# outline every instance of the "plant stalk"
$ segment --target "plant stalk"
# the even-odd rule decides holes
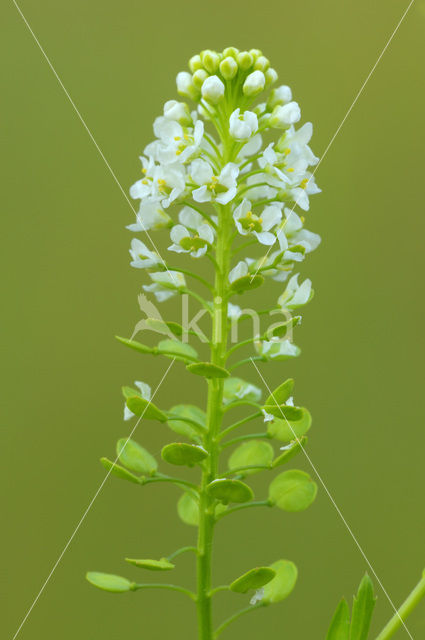
[[[212,640],[213,634],[211,603],[211,567],[212,545],[215,520],[215,501],[207,494],[207,485],[217,477],[219,449],[218,436],[221,428],[222,418],[223,380],[219,378],[212,378],[208,383],[207,424],[208,429],[204,439],[204,446],[209,454],[208,461],[203,471],[200,495],[199,514],[198,549],[197,572],[197,604],[199,640]],[[231,213],[228,207],[224,206],[219,209],[219,223],[217,233],[216,255],[217,267],[215,277],[212,326],[211,355],[211,362],[223,368],[226,361],[228,322],[227,324],[227,307],[228,277],[230,265],[230,229]]]
[[[389,640],[394,634],[404,623],[407,618],[425,596],[425,570],[422,578],[413,590],[388,623],[377,637],[376,640]]]

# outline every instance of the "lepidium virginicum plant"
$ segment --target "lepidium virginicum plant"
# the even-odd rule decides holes
[[[310,196],[320,191],[310,170],[318,161],[309,146],[312,133],[311,122],[296,128],[302,114],[287,85],[275,87],[278,75],[260,51],[228,48],[221,53],[207,50],[189,60],[189,71],[177,74],[177,92],[197,106],[192,111],[186,102],[166,101],[163,114],[154,121],[155,140],[147,146],[141,159],[143,176],[131,187],[130,195],[141,202],[136,221],[127,228],[140,235],[131,241],[131,266],[146,270],[152,282],[142,287],[161,303],[176,295],[193,297],[211,321],[208,337],[194,324],[189,328],[174,321],[164,321],[159,313],[145,319],[145,327],[166,335],[154,348],[131,339],[118,338],[123,344],[143,354],[161,355],[187,365],[188,374],[204,377],[208,391],[206,408],[189,403],[162,410],[151,401],[152,390],[146,381],[135,381],[135,387],[123,387],[125,420],[140,418],[166,423],[185,442],[173,442],[162,448],[161,458],[170,465],[199,468],[198,482],[160,473],[157,460],[133,439],[118,440],[116,461],[102,458],[103,465],[114,475],[141,486],[160,482],[175,485],[181,492],[176,511],[184,523],[198,528],[197,546],[186,546],[160,559],[125,559],[141,571],[169,572],[180,553],[193,552],[196,557],[196,590],[169,583],[131,581],[124,577],[89,571],[88,582],[109,592],[124,592],[153,587],[178,591],[192,599],[197,610],[199,640],[213,640],[242,614],[286,599],[297,581],[297,567],[289,559],[276,559],[271,565],[252,568],[239,577],[230,575],[229,585],[213,585],[212,554],[215,527],[240,509],[272,507],[295,513],[311,506],[318,488],[307,472],[294,469],[278,471],[306,447],[312,416],[293,401],[293,379],[286,379],[264,400],[259,386],[234,375],[245,362],[258,362],[291,360],[301,352],[292,340],[292,332],[302,316],[292,314],[311,299],[313,292],[310,279],[301,282],[296,268],[320,243],[319,236],[305,228],[304,214],[309,208]],[[327,640],[366,640],[374,601],[370,580],[365,576],[354,604],[352,619],[344,600],[338,607]],[[274,298],[268,310],[254,309],[257,318],[280,312],[280,321],[238,343],[233,340],[238,324],[254,314],[237,305],[234,298],[264,285]],[[217,627],[213,622],[212,603],[215,594],[224,590],[247,596],[243,607]],[[164,261],[150,241],[150,233],[156,229],[170,234],[169,255],[187,254],[196,266]],[[275,472],[267,496],[256,501],[248,481],[254,473]],[[197,260],[210,260],[210,279],[198,273]],[[202,361],[192,342],[207,343],[210,355]],[[247,413],[236,421],[231,416],[238,407]],[[255,420],[262,425],[255,433],[249,427]],[[425,589],[425,581],[421,581],[415,602]],[[242,348],[249,351],[241,360],[238,354]]]

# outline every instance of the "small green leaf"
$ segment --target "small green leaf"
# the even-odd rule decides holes
[[[249,402],[259,402],[261,398],[262,392],[258,387],[237,377],[229,377],[224,381],[223,394],[223,404],[227,405],[236,402],[243,400]]]
[[[350,640],[367,640],[368,635],[376,599],[375,599],[373,591],[373,585],[367,573],[363,578],[360,584],[357,595],[354,599],[353,606],[350,630]]]
[[[281,509],[293,512],[301,511],[307,509],[314,500],[317,493],[317,486],[306,472],[298,470],[289,470],[277,476],[270,485],[269,490],[269,498],[271,502]]]
[[[342,599],[339,604],[336,610],[327,634],[326,640],[349,640],[350,622],[350,613],[348,605],[345,599]]]
[[[86,578],[90,584],[100,589],[115,593],[119,593],[131,591],[134,583],[131,582],[125,578],[111,574],[108,574],[96,572],[87,572]]]
[[[158,465],[156,460],[149,452],[134,441],[126,438],[122,438],[117,443],[116,451],[121,463],[129,470],[142,475],[153,475],[157,471]]]
[[[200,442],[199,433],[205,430],[206,416],[205,412],[193,405],[176,405],[170,409],[168,419],[168,425],[171,430],[196,442]],[[173,420],[170,416],[181,418],[181,420]],[[199,425],[199,429],[194,426],[193,422]],[[192,422],[185,422],[185,418],[186,418]]]
[[[193,526],[198,526],[199,522],[199,508],[198,501],[189,493],[184,493],[180,498],[177,504],[178,515],[184,523]],[[216,505],[215,512],[215,516],[225,512],[228,507],[220,503]]]
[[[302,419],[304,415],[304,411],[303,408],[297,407],[290,405],[280,405],[272,404],[270,405],[264,405],[263,410],[267,413],[276,417],[277,418],[290,421],[297,421]]]
[[[272,468],[275,468],[284,464],[285,464],[302,450],[306,446],[307,442],[307,437],[303,435],[299,440],[295,440],[291,442],[289,446],[272,462]]]
[[[249,274],[234,281],[231,285],[230,290],[236,293],[241,294],[246,291],[255,289],[262,285],[265,279],[260,275],[249,275]]]
[[[247,485],[239,480],[231,479],[218,479],[211,482],[207,487],[209,495],[225,504],[233,502],[236,503],[242,503],[250,501],[253,497],[252,489]]]
[[[158,354],[165,355],[169,355],[184,359],[185,360],[197,360],[198,355],[195,349],[190,345],[177,340],[167,339],[160,341],[155,350]]]
[[[199,522],[199,508],[197,500],[190,494],[186,492],[179,499],[177,504],[177,508],[178,514],[181,520],[186,524],[193,526],[198,526]]]
[[[171,333],[178,337],[180,337],[183,333],[183,327],[177,323],[172,321],[164,321],[160,319],[154,318],[146,318],[145,323],[147,327],[158,333],[170,334]]]
[[[274,455],[273,447],[268,442],[257,440],[252,440],[242,444],[236,448],[230,457],[228,462],[228,466],[230,470],[252,466],[271,466]],[[261,471],[261,469],[249,469],[244,472],[244,475],[249,475]]]
[[[121,343],[139,352],[144,353],[152,353],[153,349],[136,341],[131,340],[116,336],[117,340]]]
[[[264,587],[264,594],[262,600],[265,604],[279,602],[289,596],[295,586],[298,575],[297,567],[291,561],[283,560],[278,560],[278,561],[269,566],[276,572],[276,576]]]
[[[264,405],[278,405],[285,404],[286,402],[292,394],[294,385],[294,379],[288,379],[277,387],[267,399]]]
[[[170,562],[165,558],[161,558],[160,560],[144,559],[135,559],[125,558],[126,562],[127,562],[137,567],[153,571],[163,571],[175,569],[175,565]]]
[[[273,337],[277,337],[282,338],[286,336],[288,332],[296,326],[301,323],[301,316],[296,316],[284,322],[273,325],[267,330],[266,334],[267,340]]]
[[[230,584],[230,590],[239,593],[245,593],[250,590],[255,589],[259,589],[271,581],[276,575],[276,571],[269,567],[260,567],[252,569],[238,578]]]
[[[186,366],[187,370],[194,374],[205,377],[210,379],[215,378],[226,378],[231,374],[224,368],[216,365],[212,363],[206,362],[201,362],[197,363],[193,363]]]
[[[113,462],[105,457],[102,457],[100,460],[102,464],[107,470],[111,472],[111,474],[119,478],[127,480],[136,484],[140,484],[140,479],[136,476],[128,471],[123,467]]]
[[[202,446],[184,443],[170,443],[163,448],[161,454],[162,458],[167,462],[174,465],[180,465],[193,466],[199,463],[208,456],[207,452]]]
[[[311,415],[307,409],[301,407],[302,413],[301,419],[293,421],[288,421],[283,419],[275,418],[272,421],[268,422],[268,426],[267,430],[270,437],[275,438],[284,442],[289,442],[296,438],[300,438],[307,433],[311,427],[312,421]]]
[[[155,406],[152,402],[147,400],[139,395],[135,395],[127,398],[126,403],[131,412],[137,416],[143,417],[146,419],[158,420],[160,422],[167,422],[167,415]]]

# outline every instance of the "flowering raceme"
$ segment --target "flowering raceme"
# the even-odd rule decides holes
[[[299,280],[299,265],[320,244],[320,236],[304,227],[311,195],[319,192],[311,169],[319,162],[309,146],[313,131],[310,123],[298,126],[302,114],[287,85],[276,86],[277,74],[261,51],[229,48],[220,53],[207,50],[189,60],[189,70],[177,74],[177,90],[182,100],[168,99],[153,126],[155,138],[144,149],[141,160],[141,176],[130,188],[130,196],[138,201],[136,220],[126,227],[135,234],[130,245],[131,266],[151,278],[139,298],[155,317],[147,316],[144,327],[168,335],[154,347],[119,337],[121,342],[137,352],[165,357],[186,365],[189,374],[204,377],[208,390],[207,407],[184,403],[162,411],[153,402],[155,394],[147,382],[136,381],[134,387],[124,387],[125,421],[139,417],[164,423],[185,442],[168,443],[161,451],[162,461],[179,466],[199,466],[202,474],[198,483],[160,473],[156,458],[133,440],[118,441],[116,463],[104,458],[103,463],[114,475],[138,485],[169,481],[183,492],[177,503],[177,513],[184,523],[198,528],[198,547],[185,547],[160,560],[127,560],[140,568],[158,571],[174,569],[173,558],[190,549],[197,557],[197,594],[177,585],[132,582],[118,576],[90,572],[87,577],[93,585],[109,591],[126,591],[154,587],[182,591],[197,604],[199,640],[214,640],[239,614],[213,630],[212,599],[215,592],[225,589],[240,594],[251,592],[241,613],[284,600],[294,588],[298,573],[294,562],[279,559],[269,566],[252,569],[224,587],[212,588],[212,549],[214,528],[218,521],[241,509],[260,506],[300,512],[315,500],[317,486],[306,473],[292,469],[274,477],[266,500],[254,501],[252,487],[243,480],[263,471],[274,471],[303,449],[312,418],[306,408],[293,405],[291,379],[286,380],[264,401],[262,389],[234,373],[247,362],[286,361],[298,356],[301,350],[292,342],[292,331],[302,319],[290,313],[306,304],[314,294],[310,279]],[[272,311],[281,317],[263,333],[259,323],[251,338],[237,343],[232,331],[247,314],[266,315],[237,305],[234,298],[265,284],[276,288]],[[160,303],[182,294],[192,295],[211,322],[211,334],[205,340],[196,326],[190,330],[172,321],[164,322],[149,297]],[[165,259],[153,244],[150,232],[158,230],[169,237]],[[186,265],[189,260],[209,259],[212,277],[199,275],[198,264],[192,272]],[[257,419],[263,432],[229,437],[232,432]],[[224,418],[238,406],[253,413],[224,427]],[[208,346],[208,361],[203,361],[189,340],[189,336]],[[220,454],[228,447],[234,448],[227,462],[227,472],[220,468]],[[250,348],[251,357],[231,362],[240,348]],[[191,288],[193,282],[207,289],[209,298]],[[276,457],[272,441],[279,445]]]
[[[141,160],[143,176],[130,189],[131,196],[140,201],[136,222],[127,227],[133,231],[169,228],[170,232],[170,251],[188,252],[193,258],[199,258],[212,251],[215,232],[214,217],[199,209],[198,204],[210,203],[229,206],[237,234],[251,236],[268,249],[263,261],[247,256],[238,273],[268,276],[283,281],[287,279],[295,264],[302,261],[320,242],[320,237],[304,228],[304,220],[293,209],[309,210],[309,196],[320,191],[310,170],[319,161],[308,146],[313,132],[311,122],[295,128],[301,117],[300,107],[292,98],[292,90],[285,85],[270,89],[277,80],[277,74],[258,51],[242,52],[230,48],[221,54],[208,51],[192,58],[189,64],[191,73],[182,71],[177,77],[177,89],[181,96],[195,102],[197,108],[192,110],[186,102],[170,100],[165,103],[163,113],[154,122],[155,140],[146,146]],[[133,242],[132,249],[132,265],[139,268],[152,266],[149,261],[156,259],[143,249],[138,260]],[[232,159],[226,163],[222,162],[227,141],[232,145]],[[281,130],[277,140],[264,145],[263,139],[276,130]],[[266,101],[258,102],[262,92],[271,89]],[[191,209],[193,221],[185,223],[182,218],[188,219]],[[155,281],[157,296],[161,282]],[[167,299],[170,294],[158,298]]]

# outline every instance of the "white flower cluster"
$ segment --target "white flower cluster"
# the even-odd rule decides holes
[[[310,170],[318,161],[309,146],[313,130],[310,122],[297,129],[295,125],[301,118],[300,106],[292,99],[291,89],[285,85],[272,89],[262,102],[257,102],[258,97],[277,82],[277,74],[259,50],[241,51],[229,47],[221,53],[207,50],[189,60],[189,70],[177,74],[177,90],[180,95],[195,102],[196,108],[191,110],[186,102],[171,100],[165,103],[162,115],[155,120],[153,129],[156,139],[147,145],[141,158],[142,176],[130,189],[131,197],[140,201],[136,222],[127,227],[132,231],[139,232],[157,229],[169,229],[171,243],[168,250],[198,258],[213,250],[217,225],[216,212],[222,206],[233,220],[236,233],[267,248],[267,253],[261,258],[245,258],[234,267],[229,278],[230,282],[249,274],[259,273],[284,282],[295,265],[319,245],[320,237],[304,228],[304,220],[294,209],[309,210],[309,196],[320,191]],[[148,249],[144,243],[135,238],[131,246],[132,267],[157,270],[150,274],[153,284],[149,288],[161,299],[166,299],[184,285],[181,273],[174,279],[163,271],[164,264],[156,252]],[[299,287],[292,277],[279,305],[293,308],[310,295],[311,289]],[[263,133],[275,130],[280,131],[278,140],[263,147]]]

